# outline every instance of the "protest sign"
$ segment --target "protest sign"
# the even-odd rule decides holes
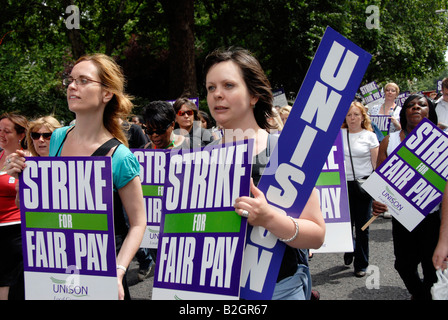
[[[25,280],[25,299],[49,299],[53,300],[64,299],[118,299],[113,209],[111,157],[29,157],[27,161],[27,165],[20,177],[20,204],[22,227],[23,253]]]
[[[378,128],[381,132],[384,137],[388,135],[389,133],[391,121],[390,118],[392,116],[388,115],[369,115],[370,120],[377,125]]]
[[[283,88],[280,88],[280,89],[273,91],[273,103],[274,107],[277,106],[281,107],[286,106],[288,105],[288,101],[286,97],[286,95]]]
[[[396,106],[401,107],[410,94],[410,93],[411,92],[407,91],[399,94],[395,101]],[[400,116],[398,115],[394,113],[394,116]]]
[[[363,187],[374,199],[387,205],[391,214],[404,226],[411,232],[441,201],[448,176],[448,137],[434,124],[425,118],[419,124],[383,162],[368,179],[364,182]]]
[[[239,299],[241,266],[246,232],[247,219],[239,216],[232,205],[237,197],[249,195],[252,160],[253,139],[226,144],[207,146],[201,149],[181,150],[171,154],[166,172],[161,225],[153,288],[153,299]]]
[[[344,161],[344,152],[341,132],[334,143],[323,168],[316,183],[316,188],[319,194],[320,204],[326,227],[326,234],[324,243],[320,249],[312,250],[313,253],[353,252],[353,247],[352,228],[351,224]]]
[[[147,227],[140,247],[145,248],[157,248],[162,208],[162,201],[165,177],[165,169],[167,161],[167,154],[170,150],[138,149],[130,149],[136,157],[140,164],[140,178],[142,186],[142,190],[144,199],[145,209],[147,216]]]
[[[364,99],[364,104],[366,105],[378,100],[382,98],[382,95],[375,81],[374,81],[360,87],[360,90],[362,95]]]
[[[272,207],[295,218],[299,217],[315,185],[322,168],[357,90],[370,60],[371,55],[354,44],[328,26],[323,37],[284,127],[265,171],[258,185]],[[261,227],[249,227],[243,266],[241,297],[245,299],[271,299],[285,248],[285,244]]]

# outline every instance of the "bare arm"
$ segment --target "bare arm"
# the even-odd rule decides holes
[[[139,177],[136,177],[122,188],[118,190],[122,203],[129,219],[130,228],[119,252],[117,258],[117,265],[121,265],[127,268],[135,255],[141,243],[146,227],[146,217],[143,199],[141,184]],[[117,269],[117,273],[119,288],[122,289],[121,284],[125,273],[122,269]],[[120,299],[124,298],[124,292],[120,292]]]

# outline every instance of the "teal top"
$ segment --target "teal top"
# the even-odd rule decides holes
[[[124,145],[120,144],[117,148],[112,157],[112,169],[114,189],[115,190],[121,189],[123,187],[133,179],[140,174],[140,165],[134,154]],[[49,156],[60,156],[63,144],[68,130],[72,126],[67,126],[65,127],[59,128],[54,131],[51,137],[50,144],[50,149]]]

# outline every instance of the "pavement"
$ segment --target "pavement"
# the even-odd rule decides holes
[[[315,253],[309,262],[312,277],[313,289],[320,293],[320,300],[409,300],[410,296],[394,267],[394,258],[391,228],[392,224],[391,219],[385,219],[379,216],[370,226],[370,259],[370,266],[365,277],[359,278],[354,276],[353,265],[345,266],[343,260],[343,253]],[[138,265],[134,258],[128,270],[128,282],[132,300],[152,300],[153,270],[149,277],[139,283],[137,276]]]

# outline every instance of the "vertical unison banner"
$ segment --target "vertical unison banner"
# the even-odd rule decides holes
[[[31,157],[27,159],[27,166],[20,178],[20,202],[25,280],[25,293],[26,299],[72,300],[77,299],[118,299],[116,271],[116,257],[114,232],[111,157]]]
[[[249,196],[252,164],[253,139],[220,145],[208,146],[201,149],[186,150],[176,153],[170,153],[170,160],[166,171],[162,218],[161,223],[153,289],[153,300],[166,299],[239,299],[241,267],[246,233],[247,219],[239,217],[233,206],[235,198],[242,196]]]
[[[374,199],[387,205],[390,213],[404,226],[411,232],[441,201],[448,176],[448,136],[429,120],[425,118],[419,124],[386,159],[364,183],[363,187]]]
[[[328,26],[323,37],[284,127],[265,171],[257,187],[265,193],[268,202],[276,209],[295,218],[299,217],[312,191],[350,105],[354,98],[372,56]],[[271,299],[285,248],[284,244],[263,228],[249,226],[241,282],[241,297],[245,299]],[[270,165],[278,162],[278,166]]]

